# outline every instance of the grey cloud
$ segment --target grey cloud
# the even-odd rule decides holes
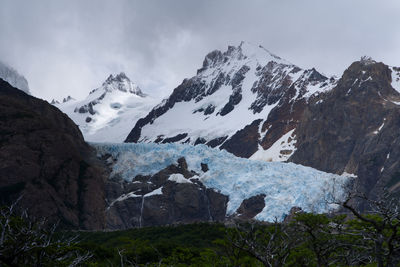
[[[205,54],[214,49],[224,50],[230,44],[237,45],[242,40],[262,45],[278,55],[302,67],[315,67],[327,74],[339,74],[353,61],[366,54],[392,65],[400,65],[400,37],[398,15],[400,11],[400,1],[346,0],[327,1],[313,0],[284,0],[280,1],[264,0],[206,0],[202,1],[178,0],[135,0],[95,1],[81,0],[65,1],[43,0],[39,1],[1,0],[0,17],[0,59],[13,66],[27,77],[33,94],[44,98],[63,97],[70,94],[78,98],[84,98],[90,90],[100,85],[109,73],[124,71],[148,93],[165,96],[186,77],[193,76],[201,64]]]

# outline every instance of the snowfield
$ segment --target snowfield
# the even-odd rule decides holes
[[[176,163],[180,157],[185,157],[189,168],[199,174],[196,177],[206,186],[229,196],[227,211],[228,215],[235,213],[244,199],[261,194],[265,194],[265,201],[266,205],[262,212],[257,215],[256,219],[264,221],[283,220],[293,206],[301,207],[305,211],[319,213],[328,212],[338,207],[331,201],[342,200],[346,195],[346,189],[352,180],[351,176],[343,176],[322,172],[309,167],[290,163],[257,161],[236,157],[228,152],[210,148],[204,145],[195,146],[178,144],[165,144],[161,145],[152,143],[126,144],[99,143],[90,144],[97,150],[98,156],[111,154],[115,161],[112,167],[111,177],[118,175],[128,181],[132,181],[137,174],[148,175],[154,174],[168,166]],[[200,163],[206,163],[210,171],[202,172]],[[171,176],[170,179],[184,182],[181,176]]]
[[[79,127],[86,141],[93,142],[123,142],[137,120],[146,115],[153,106],[157,104],[160,101],[149,96],[143,97],[119,91],[115,91],[105,95],[101,102],[96,105],[96,114],[92,115],[87,113],[83,113],[75,112],[76,108],[84,105],[95,99],[100,95],[96,92],[83,101],[73,101],[56,105],[59,109],[68,115]],[[85,121],[88,117],[92,118],[90,122]]]

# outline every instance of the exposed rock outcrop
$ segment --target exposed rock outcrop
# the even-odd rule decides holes
[[[86,229],[102,229],[105,221],[104,212],[105,207],[104,196],[104,188],[105,170],[93,151],[84,141],[81,133],[78,128],[65,114],[46,102],[28,95],[21,91],[14,88],[4,81],[0,79],[0,199],[2,204],[9,204],[22,195],[19,205],[37,218],[48,218],[50,224],[59,221],[62,227]]]
[[[195,173],[188,170],[186,162],[184,158],[180,158],[177,165],[171,165],[157,173],[151,176],[136,176],[132,182],[128,182],[117,178],[109,181],[107,187],[107,197],[109,204],[107,210],[107,228],[114,229],[125,229],[135,227],[139,227],[183,223],[188,223],[210,221],[222,221],[225,219],[228,197],[221,194],[211,189],[206,188],[196,177]]]
[[[394,89],[395,82],[393,78],[397,72],[395,68],[391,68],[381,63],[363,60],[352,64],[345,72],[335,88],[318,101],[308,105],[297,129],[297,150],[290,160],[294,162],[328,172],[339,173],[347,172],[358,176],[356,190],[366,193],[371,197],[379,193],[382,187],[388,187],[391,192],[399,192],[400,180],[400,93]]]
[[[261,194],[249,198],[244,200],[243,201],[240,206],[237,210],[236,212],[239,218],[244,219],[252,219],[265,208],[265,194]]]

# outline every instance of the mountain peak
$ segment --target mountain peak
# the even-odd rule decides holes
[[[72,98],[74,97],[68,96],[65,98],[64,98],[62,102],[65,103],[76,99]]]
[[[278,61],[278,63],[283,63],[291,65],[293,65],[280,57],[272,53],[267,49],[261,45],[256,45],[249,42],[242,41],[238,47],[246,57],[261,57],[265,59],[271,60]]]
[[[114,76],[115,75],[111,74],[109,76],[103,84],[109,84],[114,82],[118,82],[129,81],[130,83],[130,80],[126,75],[124,72],[120,72],[120,73]]]
[[[50,104],[55,105],[61,104],[62,103],[66,103],[72,101],[76,100],[75,99],[69,95],[66,97],[62,99],[64,100],[60,101],[56,100],[58,99],[52,99],[52,102],[51,100]]]
[[[124,72],[120,72],[120,73],[115,75],[111,74],[108,77],[105,81],[100,88],[104,88],[105,92],[110,92],[115,90],[119,90],[120,91],[134,94],[142,97],[145,96],[139,87],[134,83],[130,80]],[[96,89],[91,92],[92,93],[98,89]]]
[[[261,45],[255,45],[249,42],[242,41],[238,46],[234,46],[230,45],[226,51],[222,52],[219,50],[215,50],[207,54],[203,62],[202,68],[198,70],[198,74],[199,73],[207,69],[219,66],[231,61],[240,61],[247,60],[245,61],[253,60],[263,65],[269,62],[273,61],[280,64],[289,65],[293,65],[293,64],[272,53]]]
[[[374,61],[370,56],[365,56],[367,55],[363,56],[362,56],[360,60],[360,64],[361,63],[364,65],[370,65],[376,63],[375,59]]]

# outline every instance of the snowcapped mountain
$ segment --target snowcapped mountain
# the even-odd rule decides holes
[[[0,78],[6,81],[12,85],[12,86],[21,90],[28,94],[30,94],[29,86],[27,81],[25,77],[20,74],[14,69],[11,67],[0,61]]]
[[[126,142],[145,142],[168,143],[173,142],[193,144],[204,144],[226,150],[238,156],[247,158],[252,156],[256,159],[285,161],[292,154],[295,148],[296,137],[293,133],[309,99],[318,98],[321,94],[331,90],[337,82],[333,77],[326,77],[314,69],[304,70],[289,62],[271,53],[263,47],[242,42],[238,47],[229,46],[227,51],[223,52],[217,50],[210,53],[205,57],[202,68],[197,71],[197,75],[189,79],[185,79],[173,92],[170,97],[157,106],[145,117],[139,120],[126,139]]]
[[[81,101],[77,101],[70,97],[64,99],[63,103],[58,103],[54,101],[54,105],[64,112],[78,125],[82,132],[86,141],[113,142],[122,142],[129,132],[130,128],[129,126],[135,123],[138,119],[146,114],[156,105],[158,100],[144,94],[138,86],[132,82],[124,73],[114,75],[110,75],[100,87],[91,91],[86,99]]]

